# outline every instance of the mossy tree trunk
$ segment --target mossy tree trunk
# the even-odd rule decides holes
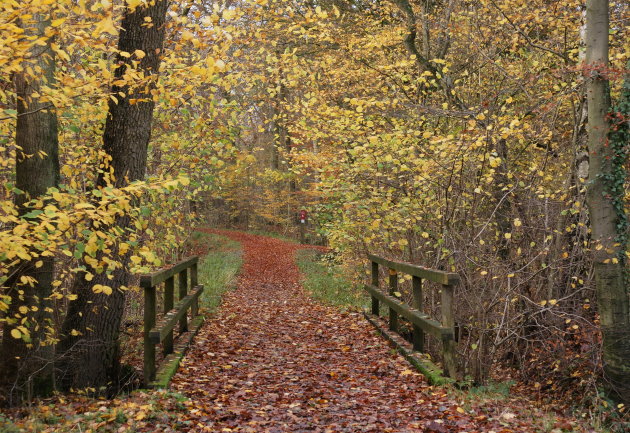
[[[613,146],[609,143],[610,122],[609,116],[611,109],[608,75],[609,61],[608,57],[609,47],[609,6],[607,0],[588,0],[586,15],[586,56],[584,69],[587,80],[589,174],[588,188],[586,197],[591,219],[595,284],[597,292],[600,323],[603,339],[603,358],[605,378],[605,387],[612,398],[625,403],[630,403],[630,316],[628,287],[625,282],[625,262],[623,255],[626,245],[619,240],[624,238],[622,221],[625,217],[622,204],[624,195],[623,180],[616,179],[619,173],[614,164],[615,158]]]
[[[0,359],[0,378],[8,404],[15,404],[33,396],[49,395],[53,388],[53,362],[54,348],[51,344],[52,338],[52,311],[50,303],[54,268],[54,258],[32,251],[32,260],[19,263],[6,283],[11,301],[5,324]],[[57,119],[54,105],[46,99],[43,87],[54,87],[54,54],[51,48],[51,38],[43,38],[50,22],[48,17],[37,14],[20,22],[26,36],[44,39],[44,45],[36,44],[30,51],[30,59],[23,62],[23,70],[29,69],[42,71],[37,79],[23,72],[15,74],[14,79],[16,94],[17,116],[15,142],[17,147],[16,156],[16,187],[24,192],[16,196],[16,204],[22,217],[31,210],[27,204],[30,200],[44,195],[50,187],[58,186],[59,174]],[[33,284],[25,284],[21,281],[24,277],[35,279]],[[29,331],[20,330],[17,326],[24,326]]]
[[[145,54],[138,67],[149,80],[138,89],[127,84],[113,87],[112,92],[116,99],[110,99],[103,139],[103,147],[110,159],[109,163],[110,173],[99,176],[98,187],[104,187],[110,184],[115,187],[123,187],[131,182],[145,178],[145,174],[153,113],[155,104],[153,94],[158,76],[164,42],[166,14],[168,7],[168,0],[157,0],[145,6],[138,6],[135,10],[125,9],[118,47],[121,52],[134,53],[140,50]],[[87,283],[79,276],[74,288],[78,298],[69,304],[69,310],[62,327],[62,339],[58,348],[62,356],[59,363],[62,388],[94,388],[99,394],[103,391],[117,392],[120,370],[119,347],[119,330],[125,303],[125,291],[120,288],[129,285],[130,277],[127,267],[128,256],[121,257],[124,266],[113,271],[110,279],[105,272],[95,276],[91,283]],[[115,77],[123,80],[126,70],[135,58],[119,56]],[[112,230],[124,231],[130,223],[129,216],[118,217]],[[112,290],[112,294],[94,293],[92,289],[94,284],[108,285]]]

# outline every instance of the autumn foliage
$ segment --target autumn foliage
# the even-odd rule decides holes
[[[30,347],[31,334],[39,336],[36,345],[53,347],[60,339],[61,323],[78,286],[106,295],[120,289],[138,298],[135,285],[114,288],[97,278],[123,268],[134,275],[177,260],[192,225],[205,224],[296,233],[298,210],[309,209],[309,240],[327,244],[358,282],[366,278],[366,252],[458,273],[462,281],[455,296],[460,367],[473,383],[483,383],[500,370],[537,390],[594,396],[594,380],[601,375],[601,346],[592,254],[604,247],[593,241],[586,201],[589,165],[585,84],[594,71],[585,68],[583,1],[513,0],[425,0],[292,2],[277,0],[171,2],[167,13],[159,78],[146,76],[140,65],[147,52],[121,52],[117,44],[124,12],[147,6],[147,0],[9,1],[0,4],[0,158],[0,320],[13,338]],[[19,98],[13,81],[16,76],[42,84],[31,98],[57,114],[60,182],[39,196],[27,197],[16,185],[16,160],[48,156],[24,153],[15,140]],[[99,184],[98,179],[109,172],[109,158],[102,140],[109,102],[128,97],[131,105],[145,102],[132,94],[149,95],[155,106],[144,179],[130,182]],[[628,4],[613,0],[610,9],[610,63],[604,69],[616,107],[627,107],[628,53]],[[55,258],[47,323],[38,323],[38,302],[12,307],[36,281],[21,265],[28,262],[37,269],[42,257]],[[628,211],[627,145],[618,145],[617,210],[621,222]],[[45,81],[32,55],[48,43],[54,59],[54,77]],[[609,261],[627,263],[628,225],[621,225],[620,254]],[[609,115],[623,131],[629,111],[619,108]],[[39,17],[43,29],[36,37],[24,33]],[[424,302],[437,315],[438,296]],[[401,296],[410,296],[410,282],[401,282]],[[122,57],[128,66],[122,76],[115,75]],[[116,228],[121,218],[127,219],[124,231]],[[129,96],[112,89],[129,88]]]

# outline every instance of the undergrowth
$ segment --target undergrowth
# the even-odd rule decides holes
[[[247,233],[262,236],[269,237],[281,240],[287,242],[296,244],[300,242],[293,237],[292,238],[290,233],[285,234],[272,231],[261,230],[259,229],[257,230],[248,230]]]
[[[198,232],[194,232],[191,237],[191,241],[198,245],[201,245],[207,248],[207,252],[200,260],[198,271],[199,282],[204,285],[204,291],[201,296],[200,303],[200,307],[205,314],[212,314],[216,310],[220,303],[223,294],[234,287],[235,281],[242,264],[242,254],[241,247],[239,243],[223,236]]]
[[[363,309],[367,307],[369,298],[367,294],[345,276],[340,268],[336,265],[327,263],[321,260],[321,253],[315,250],[299,250],[296,258],[299,269],[304,276],[303,283],[304,288],[310,293],[313,298],[328,304],[347,309]]]

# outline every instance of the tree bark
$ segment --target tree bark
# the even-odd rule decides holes
[[[54,257],[40,255],[18,265],[9,281],[7,294],[12,298],[4,328],[0,365],[0,382],[5,389],[5,395],[9,404],[18,403],[33,396],[49,395],[53,388],[53,363],[54,347],[46,341],[51,331],[52,320],[50,299],[54,268]],[[16,185],[23,193],[16,196],[16,204],[21,217],[31,210],[26,203],[45,194],[49,188],[58,185],[59,177],[58,142],[57,119],[54,106],[39,95],[43,86],[53,87],[55,66],[50,38],[45,40],[45,45],[34,45],[30,51],[31,59],[24,62],[23,66],[41,70],[41,76],[37,79],[24,73],[14,75],[17,104],[17,119],[15,141],[18,147],[16,159]],[[22,23],[25,35],[41,38],[50,24],[49,18],[36,14],[29,20]],[[10,333],[23,323],[29,330],[29,337],[16,339]],[[19,283],[21,277],[32,277],[37,281],[33,286]],[[29,311],[24,314],[24,306]]]
[[[594,272],[603,341],[603,356],[605,385],[611,397],[625,403],[630,403],[630,319],[628,295],[628,288],[624,280],[624,263],[619,254],[625,246],[618,242],[618,230],[619,216],[614,204],[614,194],[624,194],[623,186],[620,191],[612,191],[605,182],[614,174],[613,153],[608,141],[610,125],[608,116],[611,108],[609,86],[607,77],[609,44],[609,13],[607,0],[588,0],[586,15],[586,56],[584,68],[587,79],[588,124],[589,180],[586,199],[591,218],[593,249]]]
[[[123,79],[126,70],[139,49],[145,54],[137,68],[149,79],[141,86],[135,88],[127,84],[113,87],[103,138],[103,147],[109,159],[109,172],[99,176],[98,187],[110,185],[119,188],[144,178],[155,103],[153,93],[158,76],[165,35],[165,24],[168,0],[157,0],[145,7],[138,6],[135,10],[125,9],[118,47],[121,52],[132,53],[131,57],[118,57],[119,65],[115,73],[116,79]],[[75,286],[76,300],[71,302],[62,329],[62,339],[59,346],[62,357],[59,363],[62,386],[67,389],[93,387],[97,393],[114,392],[119,388],[119,329],[124,309],[125,292],[122,288],[130,282],[127,256],[119,258],[124,266],[111,272],[111,280],[105,271],[98,275],[87,285],[78,274]],[[123,234],[130,222],[129,216],[118,217],[113,228]],[[94,293],[92,288],[95,283],[112,287],[112,295]]]

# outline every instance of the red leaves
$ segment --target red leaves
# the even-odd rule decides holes
[[[400,357],[392,354],[388,346],[357,313],[343,313],[315,302],[304,293],[300,284],[300,275],[294,261],[295,251],[303,246],[265,237],[236,232],[220,231],[224,235],[241,242],[244,250],[244,263],[236,290],[226,295],[217,317],[210,318],[173,383],[173,388],[191,397],[190,431],[279,432],[478,432],[494,430],[498,432],[534,432],[534,427],[510,423],[500,417],[500,410],[493,417],[468,412],[451,400],[441,389],[429,387],[420,375],[409,374],[409,365]]]

